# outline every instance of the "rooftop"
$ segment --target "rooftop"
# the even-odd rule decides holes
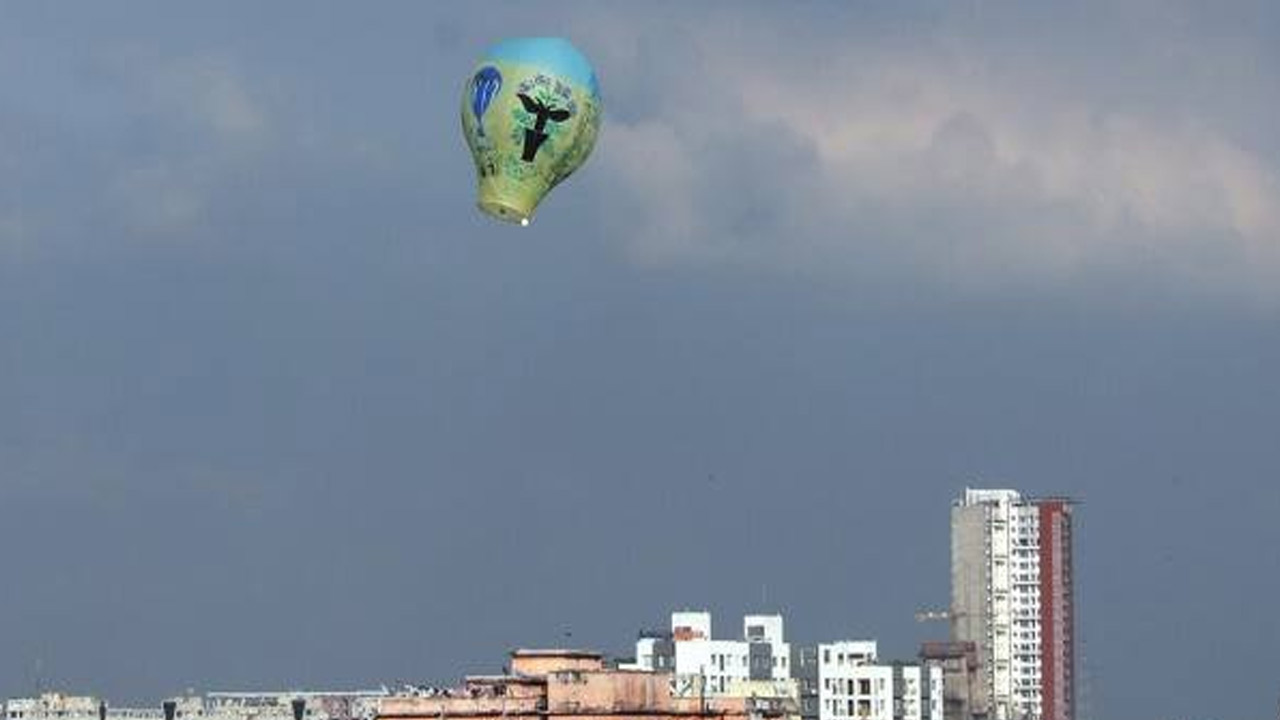
[[[596,651],[577,649],[534,649],[522,648],[511,651],[512,658],[559,658],[592,659],[598,660],[603,659],[603,653]]]

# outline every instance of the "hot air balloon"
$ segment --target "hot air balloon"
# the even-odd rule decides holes
[[[505,40],[490,48],[464,85],[461,116],[463,133],[474,160],[478,178],[477,205],[486,215],[527,226],[543,197],[582,165],[594,147],[601,117],[601,101],[596,77],[587,59],[569,42],[560,38],[526,38]]]

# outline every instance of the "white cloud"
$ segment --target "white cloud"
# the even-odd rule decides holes
[[[826,46],[826,63],[805,73],[745,47],[754,43],[741,42],[703,53],[681,80],[704,91],[701,101],[687,87],[668,90],[681,100],[638,122],[616,121],[607,127],[601,161],[609,188],[627,197],[606,202],[643,220],[621,235],[631,256],[651,261],[798,263],[822,271],[871,262],[896,271],[925,272],[949,283],[1074,282],[1098,270],[1270,295],[1280,279],[1280,186],[1275,169],[1232,137],[1207,109],[1117,107],[1033,63],[1053,64],[1053,56],[1038,58],[1015,73],[992,70],[978,51],[890,50],[882,47]],[[754,138],[759,134],[813,149],[812,159],[710,184],[699,179],[743,153],[759,152],[759,146],[726,150],[719,137]],[[744,244],[729,241],[727,218],[745,210],[758,193],[735,199],[743,183],[763,184],[776,203],[773,236]]]
[[[199,56],[170,61],[154,71],[151,77],[152,90],[161,102],[206,125],[224,139],[249,136],[264,131],[267,125],[266,114],[260,104],[254,100],[235,64],[226,58],[207,56]]]
[[[697,218],[695,178],[697,171],[684,149],[682,140],[671,125],[642,123],[634,126],[623,125],[610,129],[606,154],[621,189],[620,201],[605,214],[612,231],[630,239],[629,249],[637,262],[650,263],[697,254],[702,249],[696,240]]]
[[[110,56],[116,68],[136,94],[139,105],[129,113],[132,120],[155,128],[148,151],[124,156],[110,169],[106,198],[127,229],[135,235],[177,237],[209,220],[214,197],[241,170],[259,165],[276,149],[271,145],[269,107],[257,97],[261,88],[251,82],[233,59],[216,55],[161,57],[144,51],[124,50]]]

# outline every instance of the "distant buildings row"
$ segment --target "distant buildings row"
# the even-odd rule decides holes
[[[1013,490],[966,490],[951,509],[951,605],[931,616],[950,620],[950,639],[924,644],[916,661],[882,661],[875,639],[851,639],[805,646],[788,643],[781,614],[755,614],[744,617],[740,638],[715,638],[709,611],[673,612],[669,630],[641,633],[633,657],[608,662],[600,653],[575,650],[516,650],[502,675],[467,676],[458,687],[415,686],[354,692],[216,693],[167,699],[157,708],[116,708],[94,698],[51,693],[5,702],[2,720],[639,720],[928,720],[1075,720],[1072,503],[1060,498],[1027,500]]]
[[[393,694],[388,689],[373,691],[337,692],[233,692],[169,698],[155,707],[137,708],[111,706],[104,700],[89,696],[77,696],[47,691],[36,697],[11,699],[3,704],[3,717],[7,720],[375,720],[378,714],[378,701]]]
[[[910,662],[880,662],[875,640],[845,640],[805,647],[786,642],[782,615],[749,615],[744,618],[741,640],[715,639],[711,631],[711,614],[701,611],[683,611],[672,614],[670,633],[646,633],[637,641],[635,658],[618,664],[619,669],[671,673],[675,679],[696,678],[702,682],[702,692],[711,697],[766,695],[786,699],[794,708],[794,714],[803,720],[842,720],[868,718],[872,720],[943,720],[943,666]]]

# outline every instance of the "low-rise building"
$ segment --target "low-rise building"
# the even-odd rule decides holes
[[[985,718],[986,703],[982,695],[983,681],[975,643],[971,642],[927,642],[922,644],[919,656],[923,663],[929,666],[939,668],[943,674],[943,713],[946,718],[966,720],[973,718]]]
[[[104,700],[90,695],[72,695],[56,691],[43,693],[38,696],[23,698],[11,698],[4,702],[2,716],[7,720],[163,720],[163,715],[160,707],[143,708],[112,707]]]
[[[619,669],[642,670],[665,672],[674,672],[675,650],[673,635],[670,631],[653,631],[645,630],[640,632],[636,645],[636,652],[635,657],[619,663]]]
[[[703,677],[706,691],[709,695],[732,695],[730,688],[743,681],[790,680],[791,648],[785,639],[783,618],[779,615],[758,614],[744,616],[741,640],[715,639],[712,634],[711,614],[705,611],[677,611],[671,615],[671,634],[660,637],[643,635],[637,642],[635,661],[620,666],[621,668],[654,671],[670,670],[679,676],[694,675]]]
[[[387,691],[351,691],[214,692],[203,695],[189,695],[165,699],[157,706],[145,708],[116,707],[97,697],[72,695],[55,692],[44,693],[37,697],[11,699],[5,702],[3,716],[4,720],[371,720],[376,713],[376,699],[389,695]]]
[[[816,646],[793,645],[790,667],[793,677],[797,681],[801,716],[802,720],[819,720],[820,715],[819,704],[820,698],[818,650]]]
[[[267,692],[210,692],[203,697],[203,709],[205,720],[369,720],[375,716],[378,700],[388,695],[388,691],[289,691]],[[166,704],[166,720],[188,720],[181,715],[180,706],[174,717],[168,717]]]
[[[938,665],[902,662],[881,663],[875,640],[850,640],[811,646],[794,646],[786,641],[781,615],[748,615],[744,617],[742,640],[714,639],[710,612],[698,610],[672,613],[670,634],[643,633],[637,642],[635,660],[619,664],[619,669],[650,671],[672,667],[677,682],[696,677],[709,697],[726,698],[749,694],[748,688],[763,689],[774,695],[788,697],[802,720],[943,720],[943,671]]]
[[[497,676],[470,676],[457,688],[424,688],[419,692],[396,695],[379,700],[377,720],[466,720],[495,717],[536,720],[614,720],[642,715],[652,720],[798,720],[794,700],[788,697],[770,697],[764,686],[751,688],[757,694],[732,697],[711,695],[707,690],[704,676],[607,668],[602,655],[592,652],[560,650],[518,650],[513,653],[509,674]]]
[[[943,676],[941,668],[905,662],[882,663],[878,660],[876,641],[844,641],[819,645],[819,720],[943,720]]]

